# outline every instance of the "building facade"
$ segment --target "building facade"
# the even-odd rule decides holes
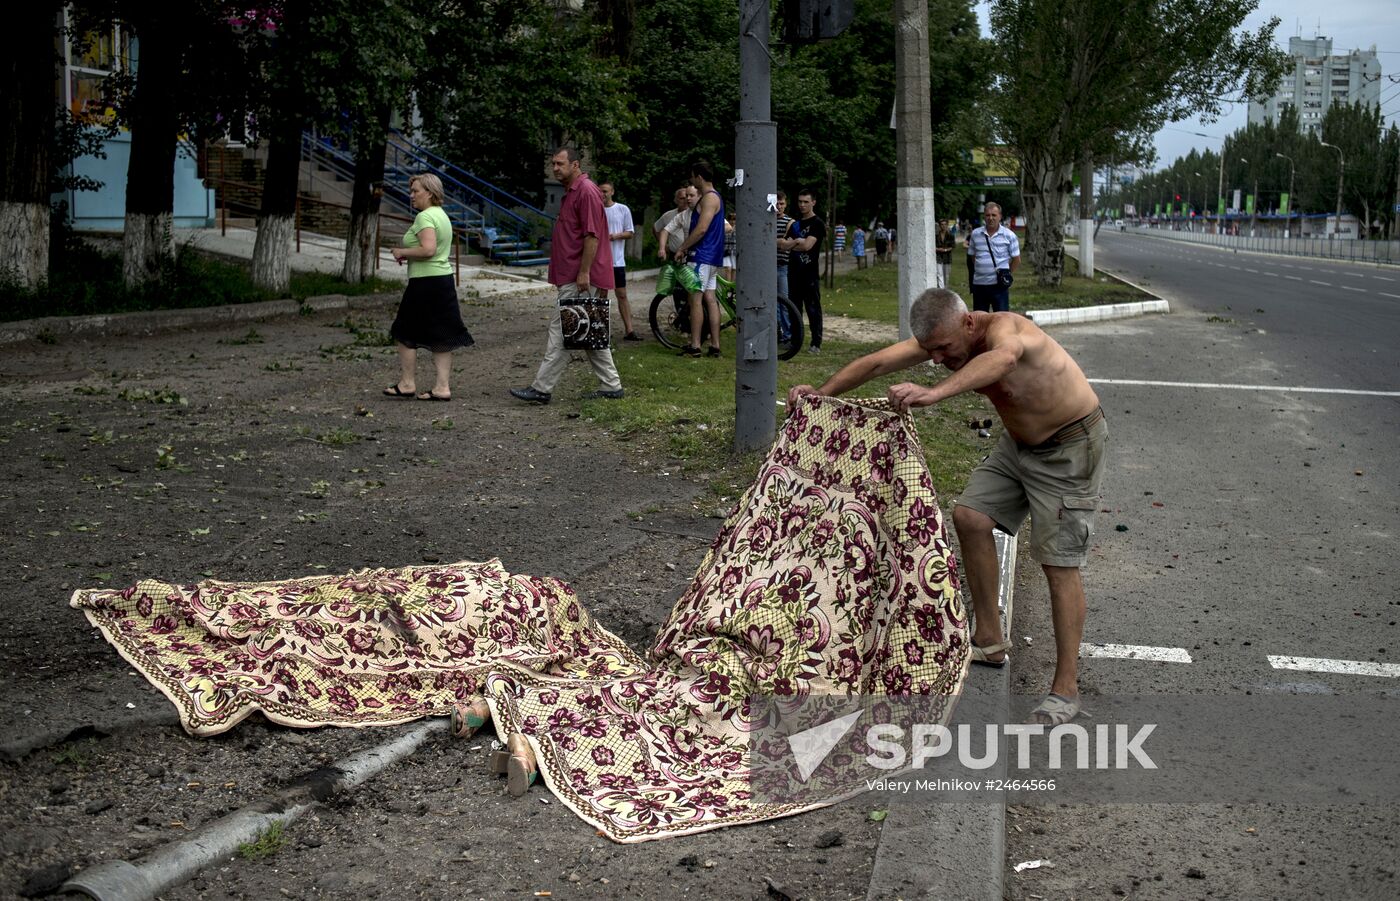
[[[1252,124],[1277,121],[1283,106],[1290,105],[1297,109],[1302,130],[1308,133],[1316,133],[1328,106],[1334,103],[1380,105],[1381,68],[1374,44],[1368,51],[1355,50],[1345,54],[1333,54],[1331,38],[1320,36],[1309,38],[1294,36],[1289,39],[1289,54],[1294,64],[1292,73],[1285,76],[1272,96],[1248,103],[1248,121]]]
[[[69,108],[77,119],[102,120],[112,115],[102,102],[102,81],[114,72],[139,66],[139,41],[118,25],[93,37],[92,41],[73,41],[70,22],[65,18],[59,39],[62,62],[57,100]],[[125,225],[126,183],[131,144],[130,132],[124,129],[104,142],[104,158],[83,155],[70,164],[70,174],[89,177],[101,186],[97,191],[66,191],[61,199],[65,201],[70,224],[79,231],[121,231]],[[201,180],[192,147],[187,147],[176,155],[175,165],[172,226],[176,228],[200,228],[214,225],[215,195]]]

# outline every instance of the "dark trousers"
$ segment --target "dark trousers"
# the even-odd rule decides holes
[[[984,285],[972,284],[972,290],[974,311],[1000,312],[1009,310],[1009,288],[996,285]]]
[[[822,315],[819,277],[814,273],[810,278],[803,276],[797,276],[789,269],[789,284],[790,298],[800,311],[804,311],[807,318],[811,347],[820,347],[823,335],[822,326]]]

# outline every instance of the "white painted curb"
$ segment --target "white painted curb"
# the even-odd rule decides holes
[[[1026,316],[1039,325],[1055,325],[1102,321],[1134,317],[1152,313],[1170,313],[1168,301],[1158,299],[1146,301],[1068,309],[1028,311]]]
[[[353,754],[299,781],[280,793],[207,824],[191,837],[165,845],[136,863],[120,860],[104,862],[77,874],[60,887],[63,892],[80,892],[100,901],[149,901],[159,894],[190,879],[202,868],[228,858],[241,844],[255,841],[259,834],[275,823],[290,824],[321,800],[365,782],[389,766],[414,753],[431,734],[448,730],[448,719],[437,718],[421,724],[397,738]]]

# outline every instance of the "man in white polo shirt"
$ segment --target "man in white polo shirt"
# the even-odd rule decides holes
[[[1020,255],[1019,242],[1012,229],[1001,227],[1001,207],[992,201],[984,206],[984,225],[973,229],[966,242],[967,254],[973,260],[972,291],[974,311],[993,312],[1009,311],[1010,276],[1018,268]],[[1008,275],[999,277],[999,271],[1005,271]]]

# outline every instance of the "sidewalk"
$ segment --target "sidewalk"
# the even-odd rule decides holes
[[[512,271],[500,266],[463,264],[459,268],[459,297],[487,297],[515,292],[525,288],[533,290],[542,285],[543,271],[533,276],[523,271]],[[205,229],[176,229],[173,235],[178,246],[190,245],[204,251],[238,259],[252,260],[257,231],[246,228],[231,228],[223,235],[218,227]],[[345,240],[302,230],[299,253],[293,248],[290,258],[292,271],[340,274],[345,255]],[[374,274],[386,280],[407,282],[407,267],[398,264],[387,249],[381,248],[379,254],[379,267]]]

